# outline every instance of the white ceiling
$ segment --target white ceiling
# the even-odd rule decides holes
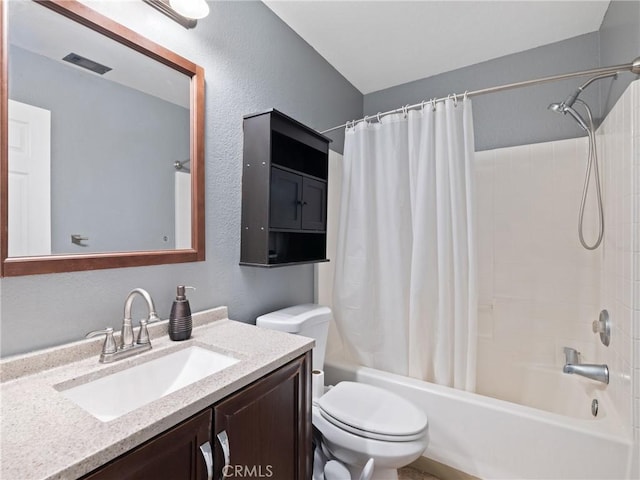
[[[364,94],[401,84],[598,30],[609,4],[609,0],[566,1],[445,1],[441,0],[403,1],[392,0],[382,1],[353,0],[349,1],[307,0],[288,1],[264,0],[264,3]]]

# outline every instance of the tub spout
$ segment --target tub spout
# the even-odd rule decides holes
[[[563,368],[563,372],[569,374],[575,374],[607,384],[609,383],[609,372],[607,364],[598,365],[600,364],[574,364],[568,363]]]

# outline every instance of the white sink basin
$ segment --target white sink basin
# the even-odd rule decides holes
[[[75,387],[62,391],[61,394],[103,422],[110,421],[188,385],[202,379],[238,362],[238,359],[195,346],[191,346],[182,350],[152,360]]]

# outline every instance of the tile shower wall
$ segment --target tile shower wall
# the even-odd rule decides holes
[[[587,138],[574,139],[476,152],[477,180],[476,184],[479,251],[479,294],[478,393],[520,403],[529,403],[521,395],[527,391],[523,384],[531,367],[561,368],[564,359],[562,349],[565,345],[582,351],[584,361],[595,361],[597,351],[590,323],[599,313],[601,251],[589,252],[579,245],[577,233],[577,221],[588,146]],[[589,202],[585,222],[587,239],[595,238],[595,207]]]
[[[598,131],[599,150],[604,161],[605,216],[607,225],[605,235],[602,268],[602,306],[610,312],[612,323],[612,336],[610,348],[605,350],[604,359],[611,367],[611,383],[614,400],[626,424],[633,427],[636,441],[640,441],[640,81],[633,81],[603,122]]]
[[[594,251],[585,250],[578,242],[577,222],[588,148],[587,137],[486,151],[476,153],[476,190],[479,250],[479,298],[478,393],[522,403],[523,384],[528,369],[539,367],[558,369],[564,364],[562,346],[571,346],[581,351],[583,362],[609,363],[612,380],[607,389],[623,424],[634,429],[635,440],[640,441],[640,81],[631,84],[604,121],[597,134],[605,204],[605,235],[602,247]],[[602,308],[607,308],[614,323],[610,348],[602,346],[590,329]],[[597,235],[597,217],[592,184],[585,221],[587,243],[592,243]]]

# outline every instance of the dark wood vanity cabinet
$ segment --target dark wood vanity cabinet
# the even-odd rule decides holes
[[[216,472],[213,478],[220,478],[223,468],[229,479],[266,478],[296,480],[308,480],[311,475],[311,447],[310,372],[311,359],[309,354],[290,363],[273,373],[255,382],[241,391],[216,404],[214,411],[214,435],[216,446],[215,458]],[[225,435],[227,440],[227,459],[221,446]]]
[[[209,445],[213,450],[213,479],[254,479],[265,478],[295,480],[307,480],[311,475],[311,353],[308,352],[219,402],[188,420],[169,430],[84,477],[83,480],[207,480],[208,472],[201,446]]]
[[[326,232],[328,153],[329,138],[273,109],[263,113],[245,116],[243,124],[244,136],[242,196],[241,265],[272,267],[290,264],[326,261]]]
[[[212,410],[208,409],[118,458],[85,477],[84,480],[200,480],[207,479],[207,468],[200,447],[210,441]]]

